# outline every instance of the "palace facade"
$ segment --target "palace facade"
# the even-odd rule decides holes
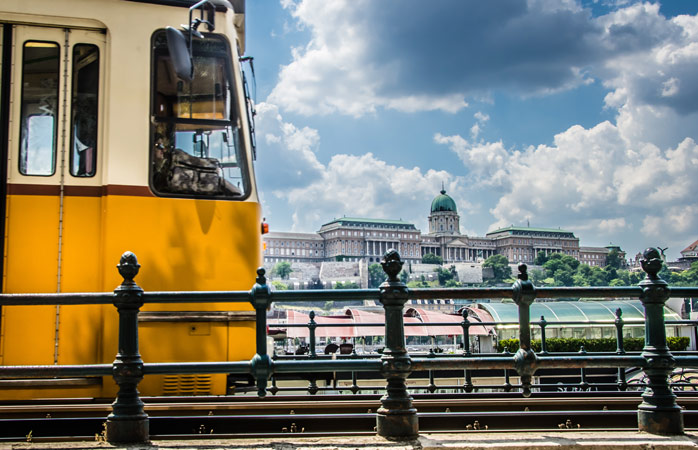
[[[460,219],[455,201],[442,189],[432,202],[428,222],[429,232],[424,234],[413,224],[405,221],[346,217],[335,219],[325,224],[315,233],[270,232],[264,235],[264,262],[273,263],[281,261],[300,262],[348,261],[372,263],[379,262],[386,251],[391,248],[397,249],[405,262],[420,262],[423,256],[430,253],[441,257],[445,263],[468,262],[479,262],[495,254],[502,254],[512,263],[524,262],[531,264],[541,250],[547,255],[558,253],[569,255],[586,264],[604,266],[607,253],[617,246],[601,247],[580,247],[579,240],[572,232],[559,229],[522,227],[511,226],[490,232],[483,237],[460,234]]]

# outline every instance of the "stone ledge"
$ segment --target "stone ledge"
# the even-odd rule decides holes
[[[680,436],[659,436],[636,432],[593,432],[572,431],[566,432],[495,433],[423,434],[417,440],[405,441],[391,441],[375,436],[317,437],[302,437],[298,434],[275,438],[254,439],[164,440],[153,441],[150,445],[112,445],[102,442],[58,442],[52,443],[36,442],[0,443],[0,448],[18,450],[86,450],[95,449],[182,450],[198,449],[213,450],[356,450],[486,450],[502,449],[509,450],[547,449],[563,450],[570,449],[617,450],[648,450],[652,449],[667,450],[698,450],[698,434],[690,433]]]

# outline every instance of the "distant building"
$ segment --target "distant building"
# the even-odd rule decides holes
[[[264,241],[265,245],[264,256],[265,262],[295,261],[296,262],[321,262],[325,260],[325,243],[322,237],[315,233],[270,232],[264,235]]]
[[[685,261],[689,263],[689,264],[693,262],[698,261],[698,240],[691,244],[686,248],[680,252],[682,257],[678,261]]]
[[[543,252],[547,256],[557,252],[579,259],[579,239],[571,232],[559,229],[520,227],[512,226],[487,233],[486,237],[494,241],[497,249],[497,253],[502,254],[511,262],[533,262],[539,252]]]
[[[317,234],[325,243],[327,259],[354,261],[361,260],[371,263],[380,261],[384,253],[389,249],[393,248],[399,251],[403,261],[421,261],[420,247],[421,243],[421,233],[413,224],[399,220],[390,220],[351,218],[344,217],[340,219],[336,219],[323,225]]]
[[[603,267],[607,266],[607,259],[609,254],[612,250],[616,250],[618,252],[621,268],[627,268],[626,254],[619,246],[611,245],[604,247],[580,247],[580,255],[578,259],[582,263],[590,266]]]
[[[432,202],[428,219],[429,232],[424,234],[413,224],[406,221],[347,217],[333,220],[323,225],[317,233],[297,233],[275,232],[264,235],[265,249],[264,254],[265,262],[272,263],[281,261],[306,262],[341,261],[371,263],[379,262],[386,251],[391,248],[398,250],[403,260],[411,264],[420,262],[423,256],[430,253],[441,257],[445,263],[462,263],[479,262],[495,254],[502,254],[512,263],[532,263],[540,251],[548,256],[554,253],[560,253],[571,256],[583,263],[595,266],[605,266],[608,253],[614,248],[621,252],[622,262],[626,254],[616,246],[600,247],[580,247],[578,238],[572,232],[555,228],[508,227],[489,232],[483,237],[463,235],[460,231],[460,219],[455,201],[442,189]]]

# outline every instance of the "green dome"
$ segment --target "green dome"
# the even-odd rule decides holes
[[[431,212],[434,213],[434,212],[447,211],[457,212],[456,204],[454,200],[450,196],[446,195],[446,191],[442,189],[437,197],[434,198],[431,205]]]

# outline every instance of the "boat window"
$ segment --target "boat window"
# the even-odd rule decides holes
[[[220,36],[208,35],[203,39],[195,39],[193,45],[193,57],[194,76],[191,82],[182,81],[176,76],[169,56],[164,31],[157,31],[153,40],[153,82],[151,166],[151,186],[156,194],[170,196],[242,198],[248,190],[241,131],[240,116],[235,109],[230,51],[227,42]]]
[[[89,44],[78,44],[73,47],[72,90],[72,109],[70,167],[71,175],[79,177],[90,177],[95,175],[97,152],[97,132],[99,76],[99,50],[97,46]]]
[[[52,42],[27,41],[23,46],[20,136],[19,170],[22,175],[49,176],[55,172],[55,164],[57,129],[57,114],[59,79],[59,44]]]

